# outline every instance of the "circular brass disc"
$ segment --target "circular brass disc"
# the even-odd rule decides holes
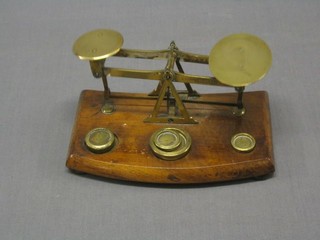
[[[191,138],[189,134],[185,131],[177,128],[163,128],[153,133],[150,139],[149,144],[154,154],[158,157],[164,160],[176,160],[181,158],[185,156],[189,151],[191,147]]]
[[[181,143],[181,138],[178,132],[171,129],[163,129],[155,135],[155,137],[153,140],[154,143],[157,148],[167,151],[172,151],[178,148]]]
[[[212,73],[221,83],[235,87],[244,87],[257,81],[263,78],[271,67],[272,59],[271,51],[266,43],[258,37],[248,34],[242,33],[240,34],[235,34],[225,37],[216,44],[211,51],[209,57],[209,68]]]
[[[112,103],[108,102],[104,104],[101,109],[101,112],[105,114],[111,114],[115,109],[114,105]]]
[[[73,46],[73,53],[81,59],[84,60],[99,60],[107,58],[115,54],[119,51],[123,44],[123,39],[122,35],[118,32],[113,30],[107,29],[100,29],[88,32],[79,37],[75,42]]]
[[[89,133],[88,132],[85,138],[85,143],[90,150],[91,151],[96,153],[100,153],[105,152],[109,150],[114,146],[115,138],[114,134],[109,130],[105,128],[94,128],[96,129],[92,129]]]
[[[250,134],[246,133],[238,133],[232,137],[231,142],[232,146],[237,150],[243,152],[248,152],[254,149],[256,143],[255,140]]]

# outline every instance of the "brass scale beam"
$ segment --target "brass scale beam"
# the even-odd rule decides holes
[[[208,56],[184,52],[179,50],[173,41],[167,50],[150,50],[150,51],[126,49],[121,49],[115,54],[112,56],[145,59],[167,59],[167,63],[164,69],[160,70],[138,70],[119,68],[104,67],[105,59],[100,60],[90,61],[91,70],[95,78],[100,78],[101,76],[104,86],[106,102],[112,95],[108,87],[107,76],[144,79],[149,80],[156,80],[160,81],[156,89],[145,98],[151,99],[157,96],[157,100],[151,115],[145,119],[145,122],[154,123],[166,123],[189,124],[194,124],[198,123],[188,114],[183,102],[190,103],[223,105],[236,107],[240,113],[243,109],[243,105],[242,98],[244,87],[235,87],[235,89],[238,93],[237,103],[210,102],[206,101],[201,101],[186,99],[181,99],[173,83],[174,82],[184,83],[188,91],[188,97],[193,97],[200,96],[191,88],[191,83],[196,84],[218,86],[233,87],[220,82],[214,77],[194,75],[184,73],[180,61],[204,64],[208,64]],[[161,104],[165,98],[167,101],[168,113],[167,117],[158,117]],[[178,116],[169,111],[169,104],[177,106],[181,114]],[[179,71],[179,72],[174,70],[175,63]]]

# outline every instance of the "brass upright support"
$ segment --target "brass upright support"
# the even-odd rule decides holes
[[[151,116],[144,120],[144,122],[155,123],[183,123],[196,124],[197,122],[193,119],[189,115],[177,91],[172,82],[175,81],[175,72],[173,71],[174,65],[177,60],[177,55],[175,51],[177,50],[175,43],[171,41],[170,47],[170,51],[165,69],[163,73],[161,82],[159,83],[155,94],[158,94],[158,98],[153,110]],[[159,117],[159,113],[161,105],[166,94],[167,92],[167,113],[165,117]],[[180,112],[180,116],[176,116],[175,111],[173,115],[169,108],[170,104],[170,97],[172,93],[175,103]]]
[[[245,87],[237,87],[234,89],[238,92],[237,101],[237,105],[233,110],[233,114],[237,116],[241,116],[245,114],[245,109],[243,105],[243,94]]]
[[[92,73],[95,78],[101,78],[103,83],[104,88],[105,98],[106,100],[109,99],[110,95],[110,90],[108,86],[108,84],[107,77],[104,71],[104,67],[105,59],[100,60],[90,61],[90,65]]]

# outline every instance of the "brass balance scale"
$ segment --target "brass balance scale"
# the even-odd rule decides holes
[[[116,31],[108,29],[99,29],[87,33],[79,37],[74,44],[72,52],[82,60],[88,60],[94,77],[102,79],[104,91],[85,90],[81,93],[66,165],[70,170],[116,179],[143,182],[181,184],[225,181],[266,176],[274,172],[270,113],[267,91],[244,92],[245,87],[263,78],[269,70],[272,61],[271,52],[266,43],[257,37],[249,34],[236,34],[225,37],[215,45],[208,56],[184,52],[179,50],[173,41],[167,50],[152,51],[123,49],[123,36]],[[107,76],[125,78],[133,78],[157,81],[157,87],[150,93],[111,92],[109,88]],[[159,70],[142,70],[106,67],[105,62],[108,57],[113,57],[166,60],[165,68]],[[207,64],[214,77],[189,74],[184,72],[181,62]],[[236,93],[200,94],[193,89],[191,84],[230,87],[235,89]],[[183,83],[186,88],[182,91],[176,89],[175,83]]]

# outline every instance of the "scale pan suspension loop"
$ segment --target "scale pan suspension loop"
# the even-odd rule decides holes
[[[124,41],[122,36],[119,32],[109,29],[98,29],[86,33],[79,37],[75,42],[73,46],[73,53],[77,56],[82,60],[88,60],[92,61],[105,59],[115,54],[120,50],[122,46]]]
[[[209,67],[211,72],[218,80],[224,84],[235,87],[245,87],[263,78],[271,67],[272,59],[271,51],[266,43],[256,36],[244,33],[240,33],[227,36],[218,42],[212,49],[209,56]]]

